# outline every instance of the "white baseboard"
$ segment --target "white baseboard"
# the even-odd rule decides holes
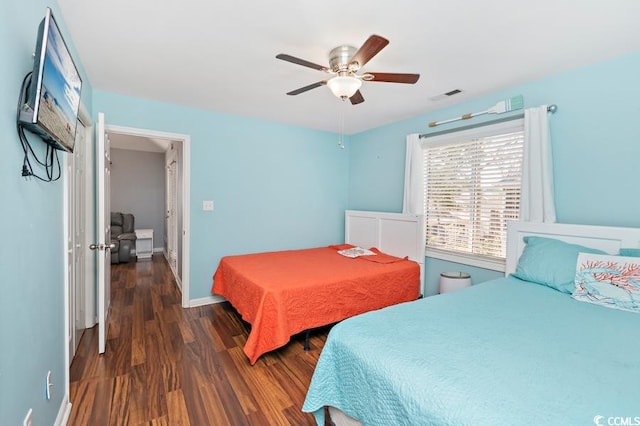
[[[151,251],[154,253],[160,253],[164,252],[164,248],[162,247],[156,247]],[[135,248],[131,250],[131,255],[135,255],[136,254],[136,250]]]
[[[227,300],[224,297],[215,295],[211,296],[204,297],[202,298],[194,299],[190,299],[189,303],[189,307],[195,307],[224,302]]]
[[[62,401],[58,414],[55,421],[54,426],[66,426],[71,412],[72,405],[69,400],[69,395],[65,394]]]

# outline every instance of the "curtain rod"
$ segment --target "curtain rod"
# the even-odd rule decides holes
[[[488,125],[500,123],[517,119],[524,117],[524,112],[506,117],[505,117],[465,126],[457,127],[453,129],[449,129],[436,132],[428,133],[419,135],[419,138],[424,138],[436,136],[461,131],[467,130]],[[554,104],[547,106],[547,112],[554,113],[557,111],[557,105]]]

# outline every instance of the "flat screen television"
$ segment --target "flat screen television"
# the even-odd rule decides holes
[[[73,152],[75,140],[75,135],[82,83],[81,78],[53,16],[51,9],[47,8],[45,18],[41,21],[38,31],[33,70],[24,97],[24,103],[19,114],[19,122],[25,128],[41,137],[44,141],[58,149]]]

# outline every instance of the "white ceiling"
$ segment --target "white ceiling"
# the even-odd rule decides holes
[[[93,87],[100,90],[335,132],[339,131],[339,110],[345,113],[345,133],[350,134],[421,114],[519,84],[617,56],[640,49],[640,0],[540,0],[530,1],[498,0],[445,0],[349,1],[325,0],[321,2],[282,0],[244,1],[187,0],[177,1],[139,0],[58,0],[63,16]],[[327,53],[335,46],[349,44],[359,47],[373,33],[390,39],[390,44],[364,67],[364,71],[420,73],[421,77],[416,85],[365,82],[361,90],[366,102],[356,106],[340,102],[324,86],[294,97],[285,92],[325,79],[327,75],[319,71],[275,59],[277,53],[285,53],[322,65],[328,65]],[[463,89],[463,93],[436,103],[429,99],[454,89]]]

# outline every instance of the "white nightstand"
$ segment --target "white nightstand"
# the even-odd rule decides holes
[[[136,255],[138,259],[149,259],[152,257],[153,249],[153,229],[135,229],[136,239]]]

